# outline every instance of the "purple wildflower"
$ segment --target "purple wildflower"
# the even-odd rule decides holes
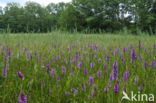
[[[66,67],[64,66],[62,66],[62,74],[65,74],[66,72]]]
[[[89,79],[89,84],[92,85],[94,81],[94,77],[92,76],[90,76]]]
[[[9,62],[10,59],[9,56],[4,56],[4,60],[5,62]]]
[[[82,65],[82,62],[78,62],[77,67],[77,68],[81,69]]]
[[[115,80],[119,79],[118,78],[118,63],[116,62],[114,62],[113,67],[113,75]]]
[[[140,90],[138,91],[142,91],[143,89],[143,85],[140,85],[138,89]]]
[[[70,76],[73,76],[74,72],[70,72]]]
[[[7,48],[8,56],[11,56],[11,52],[10,48]]]
[[[57,57],[57,60],[60,60],[61,58],[61,56],[59,54]]]
[[[104,88],[104,92],[107,93],[109,92],[109,88]]]
[[[119,92],[119,83],[116,83],[114,86],[114,92],[117,93]]]
[[[28,62],[31,58],[31,57],[28,50],[26,48],[25,54],[26,52],[26,58]]]
[[[23,76],[22,72],[18,71],[20,72],[17,72],[17,74],[19,77],[19,78],[23,79],[24,78],[24,74]]]
[[[127,50],[127,48],[123,48],[123,49],[124,54]]]
[[[18,103],[27,103],[27,96],[22,92],[21,92],[18,98]]]
[[[94,66],[94,62],[91,62],[90,67],[93,68]]]
[[[103,67],[105,69],[107,69],[107,64],[104,64]]]
[[[97,75],[97,77],[101,77],[102,75],[102,70],[98,70]]]
[[[128,79],[130,75],[130,72],[127,70],[126,70],[123,75],[123,79],[125,83]]]
[[[87,69],[84,69],[83,72],[84,75],[88,74],[87,73]]]
[[[75,53],[73,61],[77,61],[80,56],[80,53]]]
[[[91,94],[92,98],[93,97],[95,96],[95,92],[93,91]]]
[[[65,92],[65,95],[70,95],[70,92]]]
[[[114,79],[115,81],[114,76],[112,72],[109,77],[111,81],[112,80],[113,81]]]
[[[147,62],[143,62],[144,69],[145,68],[147,68]]]
[[[2,71],[2,75],[5,79],[7,76],[8,66],[6,65],[5,65]]]
[[[130,57],[131,57],[131,60],[132,62],[137,59],[136,53],[135,49],[132,49]]]
[[[97,89],[97,87],[94,83],[94,86],[93,87],[95,91]]]
[[[122,55],[121,60],[123,63],[124,61],[124,57]]]
[[[78,90],[74,88],[72,88],[71,91],[75,94],[79,93],[78,92]]]
[[[56,79],[58,81],[60,81],[61,80],[60,76],[57,76]]]
[[[154,68],[156,63],[154,62],[156,61],[151,61],[150,64],[151,68]]]
[[[106,61],[109,62],[110,58],[107,54],[106,59]]]
[[[132,49],[132,45],[129,45],[127,49]]]
[[[55,69],[51,69],[50,74],[53,78],[56,71]]]
[[[86,88],[85,84],[81,84],[82,90],[83,92],[84,90],[85,92]]]

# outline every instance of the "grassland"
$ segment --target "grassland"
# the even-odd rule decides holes
[[[123,95],[121,91],[125,91],[129,96],[131,91],[142,94],[148,94],[152,93],[156,96],[156,36],[149,36],[145,35],[141,36],[124,35],[100,34],[82,34],[76,33],[72,34],[59,32],[52,32],[54,33],[40,34],[0,34],[0,73],[1,71],[0,80],[0,103],[15,103],[19,102],[20,97],[20,93],[24,93],[25,100],[29,103],[121,103],[121,99]],[[123,103],[131,103],[130,101],[124,100]],[[147,103],[147,101],[135,102],[138,103]],[[116,76],[111,76],[112,72],[116,74]],[[26,103],[25,101],[20,103]]]

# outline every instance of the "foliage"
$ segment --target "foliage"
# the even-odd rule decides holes
[[[0,35],[0,77],[0,103],[17,103],[21,93],[24,93],[22,101],[28,101],[23,103],[90,103],[121,103],[122,93],[123,89],[130,97],[132,91],[136,94],[151,94],[156,95],[156,74],[156,40],[154,36],[148,36],[116,35],[105,34],[101,35],[92,35],[70,34],[66,34],[62,32],[54,32],[47,34],[14,34],[12,37],[12,34]],[[114,64],[117,63],[117,77],[118,78],[114,79],[110,77],[114,69]],[[114,90],[116,83],[119,83],[119,88]],[[124,100],[123,103],[129,103],[129,101]],[[142,102],[138,101],[133,101],[133,103]]]
[[[155,34],[156,32],[156,0],[137,0],[139,1],[133,0],[95,0],[74,0],[70,3],[64,3],[62,2],[57,4],[51,3],[45,7],[43,7],[39,4],[35,2],[27,2],[25,6],[21,7],[18,3],[8,3],[6,7],[2,9],[1,7],[0,10],[0,29],[6,30],[9,24],[11,32],[48,32],[56,29],[60,29],[70,31],[84,31],[89,29],[91,31],[98,32],[102,30],[102,31],[109,32],[117,32],[122,30],[126,28],[130,29],[131,33],[137,34],[137,32],[138,28],[141,32],[147,32],[150,34]]]

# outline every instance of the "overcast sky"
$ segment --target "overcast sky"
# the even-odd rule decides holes
[[[4,7],[8,2],[17,2],[21,4],[22,5],[24,5],[25,2],[30,1],[34,1],[41,4],[41,5],[46,6],[48,4],[54,2],[52,3],[65,2],[69,2],[72,0],[0,0],[0,6]]]

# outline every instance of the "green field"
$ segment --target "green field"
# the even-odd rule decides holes
[[[20,97],[20,93],[23,92],[28,103],[148,103],[145,96],[142,101],[132,101],[124,100],[121,102],[121,99],[123,95],[122,92],[125,91],[130,97],[131,91],[139,95],[144,94],[152,94],[156,96],[156,37],[154,36],[143,35],[143,36],[126,35],[118,34],[115,35],[111,34],[84,34],[74,33],[74,34],[59,32],[51,32],[53,33],[39,34],[0,34],[0,73],[1,71],[0,79],[0,103],[17,103]],[[109,76],[114,73],[118,76],[112,78]],[[129,73],[127,77],[123,76],[125,72]],[[24,75],[22,77],[16,72],[20,72]],[[156,103],[156,98],[154,102],[149,102],[152,103]],[[113,66],[117,63],[116,68]]]

